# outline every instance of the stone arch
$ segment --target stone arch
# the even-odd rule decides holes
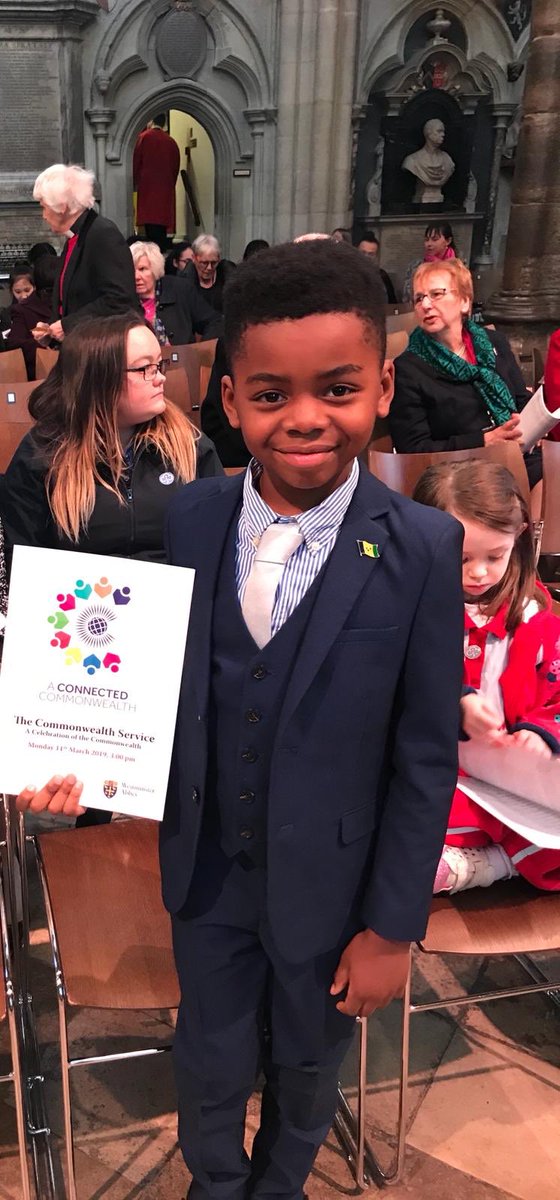
[[[132,195],[132,154],[136,137],[156,109],[179,109],[190,114],[204,126],[212,143],[216,161],[215,184],[215,231],[220,240],[227,243],[228,227],[226,221],[232,209],[231,187],[234,163],[242,157],[248,157],[242,151],[235,122],[221,101],[195,82],[184,79],[174,79],[152,88],[143,94],[140,100],[120,117],[112,132],[106,151],[107,168],[106,175],[110,174],[110,166],[126,167],[126,196]]]

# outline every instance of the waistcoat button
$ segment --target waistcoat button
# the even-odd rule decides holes
[[[256,750],[252,747],[248,747],[241,752],[241,757],[243,761],[250,763],[256,762],[258,758],[258,754]]]
[[[192,789],[192,801],[197,805],[200,801],[200,794],[199,789],[195,787],[195,788]]]
[[[265,678],[268,674],[267,670],[263,664],[259,664],[253,668],[251,673],[254,680],[259,680],[259,681]]]
[[[254,832],[251,828],[247,827],[242,827],[239,831],[240,837],[246,840],[251,840],[254,836]]]
[[[251,723],[256,723],[260,722],[262,718],[262,714],[257,710],[253,709],[249,709],[246,713],[246,719]]]
[[[246,789],[240,793],[239,798],[241,802],[249,804],[253,803],[255,799],[255,794],[252,790]]]

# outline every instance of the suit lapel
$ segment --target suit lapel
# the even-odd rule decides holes
[[[87,214],[81,227],[78,233],[78,241],[70,257],[64,276],[62,291],[62,305],[63,315],[66,311],[66,306],[69,287],[84,251],[85,243],[87,232],[97,215],[92,209]]]
[[[359,540],[378,546],[380,560],[389,538],[385,523],[378,520],[390,507],[390,495],[385,487],[371,476],[361,466],[359,482],[332,552],[328,560],[320,590],[307,626],[301,649],[287,691],[281,717],[281,725],[289,718],[313,681],[332,645],[345,623],[366,584],[373,588],[374,598],[376,582],[383,587],[382,566],[379,560],[360,553]]]
[[[188,555],[174,554],[174,561],[195,568],[196,575],[187,647],[187,660],[194,658],[194,670],[190,673],[195,685],[200,713],[206,713],[208,699],[210,676],[213,607],[215,590],[224,547],[231,525],[241,504],[244,474],[228,481],[214,496],[207,496],[201,505],[195,507],[181,526],[180,532],[181,546],[188,546]]]

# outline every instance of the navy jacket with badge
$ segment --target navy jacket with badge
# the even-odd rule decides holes
[[[362,468],[359,483],[324,573],[281,706],[268,772],[267,851],[268,918],[275,943],[286,959],[297,962],[330,949],[341,936],[350,911],[359,905],[362,923],[387,938],[405,941],[423,936],[457,772],[457,718],[462,678],[463,600],[461,586],[462,527],[448,515],[394,494]],[[175,913],[185,904],[196,856],[209,773],[209,698],[213,596],[225,542],[241,507],[243,476],[197,482],[180,492],[170,509],[167,536],[169,562],[197,570],[167,802],[161,830],[161,856],[164,902]],[[359,540],[378,545],[379,558],[359,554]]]

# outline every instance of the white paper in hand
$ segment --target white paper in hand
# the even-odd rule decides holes
[[[84,782],[83,805],[161,820],[165,800],[195,571],[134,560],[46,549],[16,546],[14,550],[0,686],[0,790],[15,795],[29,783],[41,788],[52,775],[73,773]]]

